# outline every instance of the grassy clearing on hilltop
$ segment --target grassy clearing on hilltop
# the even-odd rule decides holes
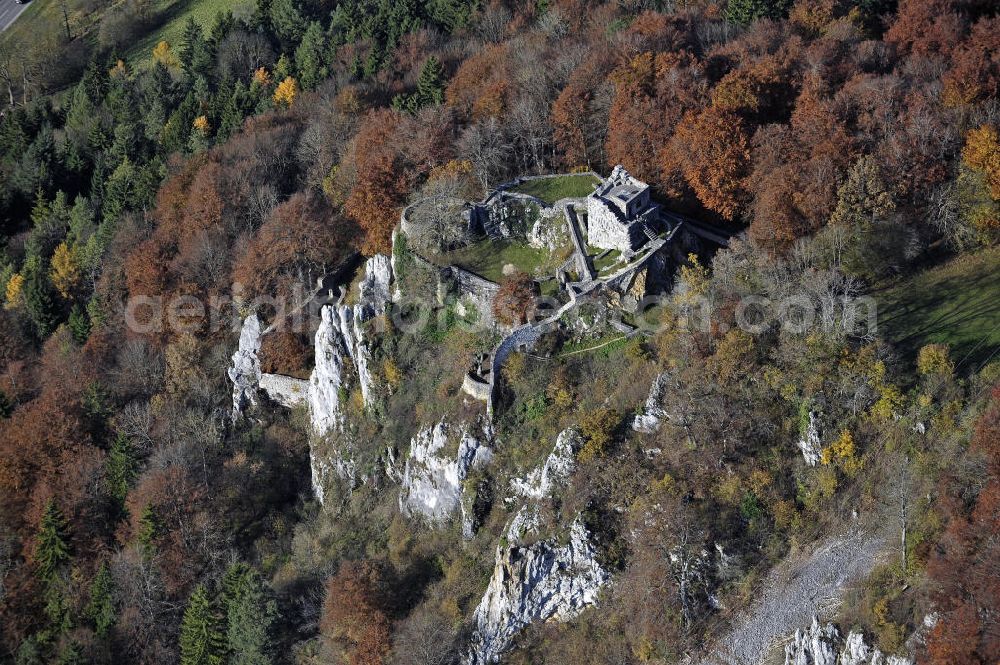
[[[878,323],[883,335],[908,356],[914,356],[920,347],[929,343],[945,343],[951,346],[952,356],[962,373],[976,370],[1000,349],[1000,247],[957,258],[921,273],[874,295],[878,304]]]
[[[536,248],[522,242],[484,240],[443,254],[439,260],[445,264],[453,264],[468,270],[494,282],[500,282],[503,277],[503,267],[510,263],[520,270],[533,275],[541,268],[543,272],[554,272],[556,265],[562,261],[544,248]]]
[[[573,174],[554,177],[529,180],[515,187],[510,191],[531,195],[550,205],[563,198],[578,198],[588,196],[599,182],[592,174]]]

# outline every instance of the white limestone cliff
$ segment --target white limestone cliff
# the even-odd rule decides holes
[[[838,629],[832,623],[820,624],[817,618],[813,617],[811,627],[796,631],[792,642],[785,646],[785,665],[913,665],[913,659],[896,656],[886,656],[879,649],[869,646],[860,632],[852,631],[843,639]]]
[[[261,325],[259,319],[255,313],[249,315],[244,321],[241,329],[238,348],[232,357],[232,365],[228,370],[228,375],[233,384],[233,408],[232,415],[235,420],[243,415],[247,410],[257,405],[257,393],[261,375],[260,363],[258,355],[261,347]]]
[[[559,433],[554,447],[541,468],[536,468],[527,474],[525,478],[515,478],[511,480],[511,487],[515,494],[524,497],[538,500],[549,496],[556,486],[565,482],[571,474],[575,466],[575,453],[583,443],[579,433],[574,428],[569,428]]]
[[[496,662],[508,650],[517,634],[532,622],[550,620],[567,621],[576,616],[587,607],[596,603],[600,591],[611,577],[597,561],[595,548],[590,542],[590,535],[579,516],[570,527],[568,544],[560,545],[556,537],[521,546],[516,535],[532,532],[536,522],[525,517],[527,510],[523,509],[512,521],[507,538],[497,547],[495,567],[488,588],[475,612],[475,628],[464,661],[465,665],[483,665]]]
[[[412,440],[403,472],[399,502],[401,512],[408,516],[418,515],[435,524],[441,524],[463,508],[462,498],[464,482],[472,470],[489,464],[492,459],[492,430],[486,422],[481,423],[478,431],[467,425],[452,427],[443,420],[436,425],[420,430]],[[449,440],[455,436],[459,438],[457,453],[452,457],[446,450]]]
[[[529,500],[510,520],[495,553],[495,566],[489,585],[475,612],[475,625],[464,660],[465,665],[482,665],[495,662],[509,649],[516,635],[533,622],[549,620],[567,621],[597,601],[600,590],[610,581],[610,575],[597,560],[597,551],[580,516],[576,517],[562,533],[545,537],[540,533],[542,520],[539,502],[550,496],[555,488],[567,481],[575,466],[575,453],[582,441],[576,429],[570,428],[561,432],[552,451],[541,468],[533,470],[526,478],[512,481],[512,489]]]
[[[347,450],[320,444],[321,440],[335,433],[343,434],[344,426],[343,397],[347,390],[347,385],[353,378],[348,375],[349,360],[353,366],[365,405],[370,404],[374,381],[369,368],[371,357],[365,323],[385,312],[391,300],[392,271],[389,257],[377,254],[366,262],[364,276],[359,286],[358,302],[354,305],[326,305],[321,310],[321,322],[315,336],[315,366],[309,381],[308,396],[312,427],[316,440],[309,446],[314,493],[322,504],[326,479],[333,470],[341,477],[354,481],[357,468]]]
[[[320,310],[321,320],[315,336],[315,366],[310,378],[308,397],[312,426],[316,435],[322,436],[341,426],[343,417],[341,411],[341,388],[344,382],[344,373],[345,359],[348,355],[348,349],[342,330],[342,323],[337,308],[331,305],[326,305]]]
[[[365,323],[384,314],[392,298],[391,286],[393,275],[390,258],[383,255],[377,255],[366,261],[365,274],[359,286],[359,302],[353,309],[352,355],[357,369],[360,387],[365,405],[370,405],[373,385],[373,381],[369,366],[371,361],[370,346],[365,337]]]
[[[641,414],[635,416],[632,425],[634,431],[645,433],[652,433],[658,430],[663,420],[669,417],[662,405],[669,378],[667,373],[661,373],[654,379]]]
[[[366,262],[364,277],[359,286],[359,296],[357,305],[326,305],[321,310],[321,323],[315,337],[316,366],[310,379],[309,401],[314,432],[321,437],[342,425],[340,396],[346,379],[344,375],[345,360],[349,358],[354,363],[364,403],[370,405],[373,381],[369,367],[371,360],[369,344],[365,337],[365,323],[385,312],[391,298],[392,271],[389,257],[377,254]]]

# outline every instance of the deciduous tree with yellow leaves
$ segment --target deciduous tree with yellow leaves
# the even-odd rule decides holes
[[[273,99],[276,104],[283,106],[291,106],[299,92],[298,83],[294,77],[288,76],[277,86],[273,95]]]
[[[70,300],[81,279],[79,263],[75,251],[64,242],[56,247],[51,261],[50,280],[55,288],[64,299]]]
[[[173,69],[179,67],[180,63],[178,57],[173,51],[169,43],[165,40],[160,40],[152,50],[152,54],[154,61],[169,69]]]
[[[22,302],[22,292],[24,280],[23,275],[16,273],[11,276],[6,285],[5,294],[5,309],[13,309],[19,306]]]

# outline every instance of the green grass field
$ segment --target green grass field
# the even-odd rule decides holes
[[[189,17],[193,17],[207,34],[216,15],[220,12],[231,11],[235,7],[244,3],[240,0],[156,0],[157,16],[154,29],[133,45],[127,52],[127,57],[132,66],[144,66],[152,61],[151,51],[160,40],[168,41],[176,53],[180,47],[184,26]]]
[[[549,252],[544,249],[534,248],[523,242],[500,242],[485,240],[446,253],[437,257],[436,261],[442,264],[452,264],[466,269],[494,282],[500,282],[503,277],[503,267],[508,264],[512,264],[520,270],[533,275],[538,267],[542,266],[551,260]]]
[[[601,273],[606,271],[610,272],[610,269],[614,267],[618,267],[618,263],[622,253],[618,250],[613,250],[605,256],[601,258],[597,258],[598,255],[604,251],[599,249],[597,254],[593,256],[593,263],[594,269]]]
[[[510,190],[515,192],[532,195],[550,205],[563,198],[577,198],[584,197],[592,193],[599,180],[589,174],[575,174],[570,175],[530,180]]]
[[[909,358],[913,358],[921,346],[930,343],[947,343],[958,372],[964,374],[975,371],[988,360],[1000,357],[1000,247],[960,257],[872,294],[878,303],[879,332]]]
[[[152,61],[151,50],[161,40],[167,40],[176,51],[180,46],[184,25],[190,16],[207,32],[217,13],[231,10],[249,0],[154,0],[154,18],[148,31],[127,49],[125,56],[131,66],[144,66]],[[30,4],[12,25],[0,35],[0,44],[27,44],[45,34],[60,34],[64,31],[62,8],[60,0],[31,0]],[[69,23],[74,37],[82,35],[96,43],[100,20],[105,8],[85,9],[85,0],[68,0]]]
[[[0,34],[0,44],[30,44],[33,39],[37,39],[40,35],[55,34],[62,35],[64,30],[63,16],[60,4],[57,0],[32,0],[28,6],[10,26]],[[74,32],[80,32],[84,26],[80,10],[76,7],[81,3],[70,0],[68,7],[71,27]]]

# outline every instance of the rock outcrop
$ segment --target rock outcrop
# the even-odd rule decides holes
[[[610,581],[610,575],[597,560],[597,552],[580,515],[559,533],[543,537],[539,501],[551,496],[554,489],[567,481],[575,465],[575,453],[582,441],[577,429],[569,428],[560,433],[553,449],[543,465],[529,473],[526,478],[512,481],[514,492],[529,499],[511,519],[496,550],[494,570],[488,587],[475,612],[475,627],[464,661],[466,665],[483,665],[497,661],[511,645],[517,633],[533,622],[549,620],[567,621],[597,601],[599,591]]]
[[[452,428],[443,420],[434,426],[422,429],[412,440],[402,476],[402,485],[399,498],[400,510],[407,516],[419,515],[435,525],[443,523],[460,510],[464,512],[463,491],[465,481],[471,471],[489,464],[494,453],[491,447],[493,435],[492,430],[487,423],[481,423],[478,433],[466,425]],[[456,453],[453,457],[447,453],[449,440],[453,441],[456,436],[459,440]]]
[[[239,418],[258,405],[261,392],[273,402],[285,407],[291,408],[307,400],[309,383],[304,380],[282,375],[262,372],[259,357],[263,337],[269,330],[261,330],[261,322],[255,313],[245,317],[241,330],[238,349],[232,356],[232,364],[228,371],[228,375],[233,384],[233,407],[232,416],[234,420]]]
[[[235,420],[243,415],[247,410],[256,406],[261,373],[259,358],[262,332],[259,317],[254,313],[248,316],[244,321],[241,329],[238,348],[232,357],[232,365],[228,371],[228,375],[233,384],[233,408],[232,415]]]
[[[554,447],[541,468],[536,468],[529,472],[525,478],[514,478],[511,482],[511,488],[518,495],[523,497],[537,500],[548,497],[556,486],[565,482],[569,477],[575,466],[575,453],[583,443],[580,435],[575,429],[569,428],[561,432],[558,436]]]
[[[508,650],[518,632],[533,622],[551,619],[566,622],[597,601],[600,590],[610,580],[610,574],[599,565],[588,531],[579,517],[569,527],[569,543],[561,546],[555,537],[526,545],[519,544],[523,536],[532,533],[538,521],[526,518],[532,509],[524,508],[512,521],[506,537],[497,548],[495,568],[486,592],[475,612],[475,628],[464,661],[465,665],[482,665],[495,662]]]
[[[341,389],[344,383],[345,358],[349,356],[347,344],[343,332],[344,325],[337,307],[327,304],[320,310],[321,320],[315,336],[315,366],[310,378],[308,399],[313,430],[317,435],[322,436],[341,426],[343,417],[341,411]]]
[[[801,452],[807,465],[811,466],[815,466],[820,462],[822,450],[821,435],[818,416],[814,411],[809,411],[808,416],[808,423],[805,430],[797,443],[797,446]]]
[[[364,324],[377,316],[384,314],[391,299],[392,270],[389,257],[377,254],[366,262],[364,276],[359,286],[359,299],[356,305],[324,306],[321,310],[321,323],[315,337],[315,349],[316,365],[310,380],[309,400],[314,431],[321,436],[341,426],[341,390],[345,382],[345,360],[350,359],[356,370],[360,389],[366,405],[370,403],[373,381],[369,368],[371,357]]]
[[[384,314],[391,300],[392,269],[390,258],[377,254],[366,262],[364,276],[359,286],[358,302],[354,305],[326,305],[321,310],[321,321],[315,336],[315,366],[309,381],[308,400],[314,434],[320,439],[335,432],[343,434],[344,418],[342,399],[346,393],[350,370],[353,366],[365,405],[370,403],[373,386],[373,380],[369,367],[371,360],[370,346],[366,336],[366,323],[376,317]],[[335,469],[340,477],[353,479],[355,466],[344,450],[325,452],[314,442],[310,450],[314,494],[323,502],[323,486],[329,473]]]
[[[644,433],[652,433],[658,430],[663,420],[669,417],[662,405],[669,378],[667,373],[661,373],[654,379],[641,414],[635,416],[632,425],[633,430]]]
[[[351,337],[353,357],[357,370],[362,396],[366,405],[370,404],[373,384],[372,376],[369,367],[371,360],[370,345],[366,339],[364,323],[384,314],[392,298],[391,284],[393,277],[390,257],[377,255],[367,260],[364,277],[359,286],[359,299],[353,310],[353,333]]]
[[[785,665],[913,665],[913,660],[908,658],[884,655],[879,649],[869,646],[860,632],[852,631],[842,640],[839,630],[832,623],[820,624],[817,618],[813,617],[811,626],[804,630],[796,631],[793,641],[785,647]]]
[[[541,213],[532,226],[528,235],[529,244],[534,247],[544,248],[550,251],[554,251],[568,240],[568,232],[564,216],[559,212],[547,215]]]

